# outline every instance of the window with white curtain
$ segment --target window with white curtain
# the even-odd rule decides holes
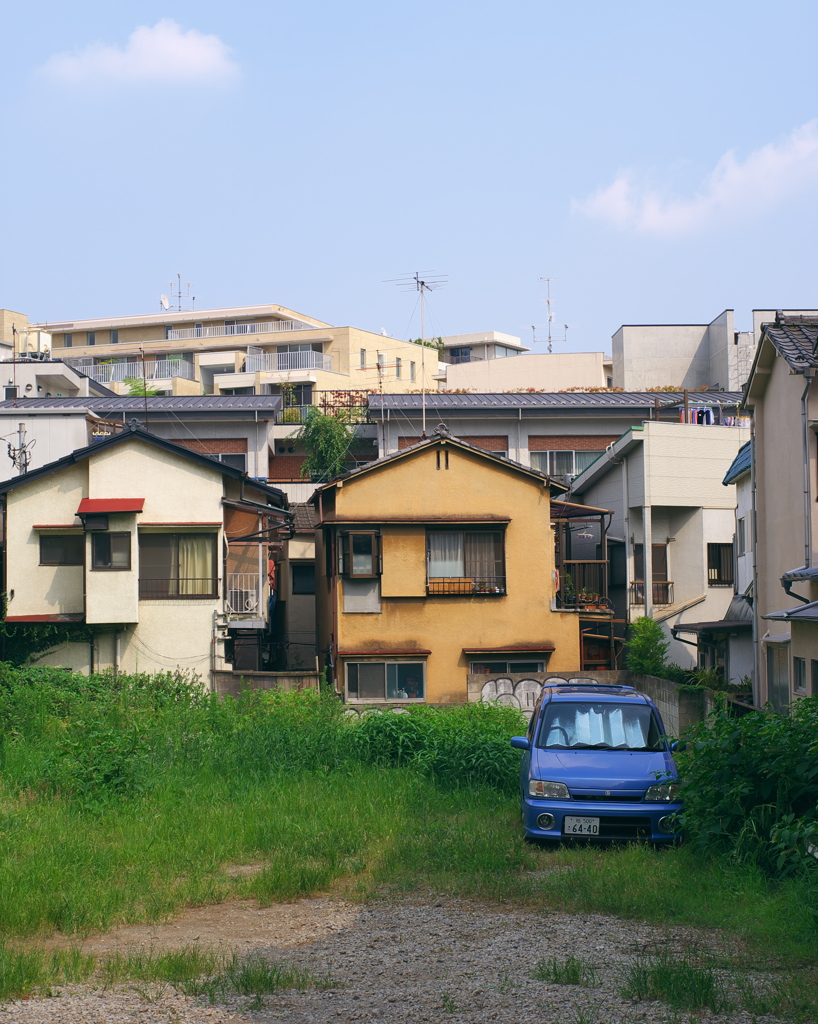
[[[140,597],[144,599],[191,597],[211,597],[217,595],[217,583],[215,534],[204,533],[176,534],[140,534],[139,539],[140,567],[139,571]]]
[[[498,531],[427,531],[427,576],[429,593],[505,593],[503,541],[503,534]]]

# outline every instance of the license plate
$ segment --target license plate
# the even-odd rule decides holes
[[[563,820],[563,830],[564,834],[575,835],[591,835],[595,836],[599,834],[599,818],[570,816],[565,816]]]

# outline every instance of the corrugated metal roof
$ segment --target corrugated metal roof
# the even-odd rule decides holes
[[[733,483],[746,473],[750,471],[752,463],[752,442],[748,440],[739,450],[733,462],[727,472],[723,480],[723,485],[728,485]]]
[[[508,393],[450,394],[430,392],[425,395],[426,410],[448,411],[490,409],[504,410],[529,409],[583,409],[590,408],[613,409],[653,409],[658,396],[661,408],[677,408],[684,400],[684,392],[605,392]],[[375,410],[421,410],[424,396],[413,394],[370,395],[370,409]],[[739,402],[742,396],[741,392],[688,392],[691,406],[714,404],[733,406]]]
[[[282,397],[275,395],[210,395],[206,396],[148,396],[147,407],[149,412],[173,411],[177,413],[187,411],[216,411],[257,410],[276,411],[280,406]],[[90,409],[96,412],[113,412],[117,411],[141,413],[145,410],[145,398],[141,396],[118,396],[110,398],[89,396],[66,398],[29,398],[11,399],[0,401],[0,409],[14,408],[20,410],[27,408]]]

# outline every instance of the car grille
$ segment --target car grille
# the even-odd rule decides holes
[[[651,819],[646,816],[620,817],[615,816],[600,816],[600,837],[614,839],[629,839],[649,837],[651,833]]]

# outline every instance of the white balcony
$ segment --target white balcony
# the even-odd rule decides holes
[[[300,352],[262,353],[248,353],[245,365],[245,372],[272,371],[284,371],[313,369],[332,370],[332,357],[316,351],[298,351]]]
[[[194,366],[183,360],[170,360],[155,360],[142,362],[104,363],[95,364],[78,361],[70,363],[78,370],[100,384],[121,383],[126,379],[136,379],[150,381],[169,379],[177,377],[195,381]]]
[[[225,596],[225,609],[228,615],[244,615],[262,619],[264,615],[262,587],[262,580],[258,573],[232,573],[226,575]]]
[[[238,323],[233,325],[219,326],[207,326],[174,330],[168,330],[166,340],[184,340],[242,335],[252,335],[317,329],[315,325],[293,320],[280,320],[271,322],[255,323]]]

